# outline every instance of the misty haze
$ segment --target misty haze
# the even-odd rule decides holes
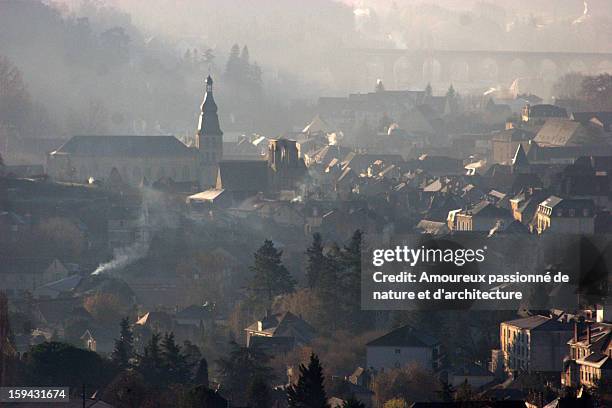
[[[612,317],[607,266],[612,262],[612,1],[601,0],[0,0],[0,405],[4,407],[187,408],[271,408],[612,407]],[[425,248],[441,257],[410,264],[372,263],[372,254],[399,248]],[[444,263],[444,251],[469,257],[460,264]],[[395,277],[434,276],[428,283]],[[484,274],[504,283],[484,287]],[[547,275],[568,278],[547,285]],[[446,292],[453,303],[429,295]]]

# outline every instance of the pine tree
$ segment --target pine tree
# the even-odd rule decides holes
[[[251,382],[248,389],[247,394],[247,406],[250,408],[269,408],[271,405],[271,400],[270,389],[268,385],[264,379],[260,377],[255,377]]]
[[[138,370],[143,376],[146,382],[152,386],[162,386],[162,378],[163,362],[159,343],[160,339],[160,334],[154,333],[149,341],[145,346],[143,355],[139,359]]]
[[[456,92],[452,84],[451,84],[448,89],[446,95],[446,97],[450,99],[454,99],[456,96]]]
[[[214,65],[214,61],[215,57],[214,52],[211,48],[209,48],[205,50],[203,58],[204,63],[210,68]]]
[[[287,393],[289,408],[331,408],[327,401],[326,393],[324,387],[324,378],[321,365],[317,356],[313,353],[311,354],[308,366],[300,365],[300,377],[296,385],[289,386]]]
[[[182,351],[180,346],[176,344],[174,334],[171,332],[165,334],[161,343],[161,352],[165,377],[165,379],[168,384],[175,383],[184,383],[189,381],[190,368]]]
[[[282,251],[276,249],[271,240],[265,240],[263,245],[254,253],[254,264],[250,269],[254,272],[254,276],[250,286],[251,298],[257,303],[262,304],[261,296],[265,296],[265,306],[268,307],[276,295],[294,292],[295,281],[281,261]]]
[[[350,397],[343,403],[342,408],[365,408],[365,405],[361,402],[353,397]]]
[[[342,271],[340,281],[342,297],[342,306],[345,311],[351,317],[347,320],[353,325],[352,329],[364,329],[369,322],[367,313],[361,310],[361,257],[363,234],[360,230],[356,230],[351,238],[341,253]]]
[[[340,299],[340,294],[341,290],[339,290],[341,269],[341,251],[337,244],[333,243],[323,260],[323,266],[320,274],[318,283],[315,289],[315,293],[319,299],[321,307],[318,318],[321,326],[325,328],[330,332],[334,332],[341,321],[340,315],[344,313]]]
[[[121,328],[119,338],[115,340],[115,346],[111,358],[112,360],[119,368],[124,369],[130,367],[130,360],[134,355],[133,334],[129,325],[129,319],[126,317],[121,320],[120,326]]]
[[[240,58],[244,65],[247,66],[250,64],[250,54],[247,45],[244,45],[240,54]]]
[[[258,377],[262,379],[273,379],[272,369],[268,365],[270,358],[266,353],[256,347],[243,347],[234,342],[231,342],[229,355],[217,361],[219,369],[219,376],[224,388],[224,395],[229,396],[234,401],[240,402],[245,399],[249,383],[253,378]]]
[[[311,289],[318,285],[321,272],[324,267],[324,259],[322,238],[319,233],[313,234],[313,238],[311,246],[306,250],[307,260],[306,273],[308,285]]]
[[[429,82],[425,88],[424,92],[425,94],[425,98],[428,99],[432,97],[433,96],[433,92],[432,87],[430,83]]]
[[[236,84],[239,83],[240,76],[241,72],[240,48],[238,44],[234,44],[230,50],[230,54],[227,61],[224,75],[228,81]]]

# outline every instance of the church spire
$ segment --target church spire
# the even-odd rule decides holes
[[[222,135],[223,133],[220,128],[217,112],[217,106],[214,99],[213,92],[213,81],[210,75],[206,78],[206,90],[203,102],[201,106],[201,111],[198,129],[198,136],[211,135]]]

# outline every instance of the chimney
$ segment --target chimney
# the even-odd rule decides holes
[[[591,343],[591,323],[587,323],[587,345],[590,345]]]
[[[514,129],[514,123],[511,121],[506,121],[505,128],[507,130]]]
[[[578,341],[578,323],[576,322],[574,322],[574,335],[573,339],[575,343],[576,342]]]

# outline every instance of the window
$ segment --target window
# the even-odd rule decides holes
[[[401,354],[401,349],[395,349],[395,354]]]

